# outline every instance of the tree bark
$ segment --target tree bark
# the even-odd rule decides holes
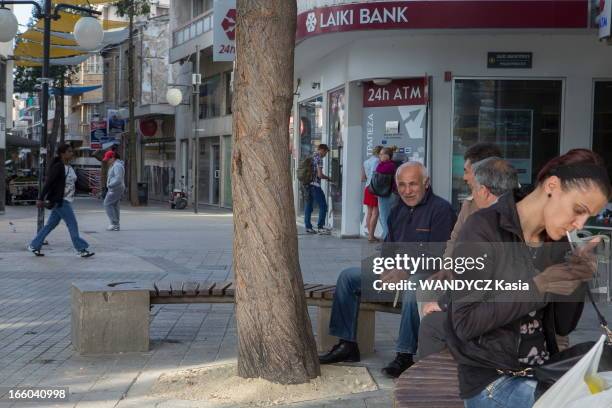
[[[247,378],[261,377],[277,383],[290,384],[304,383],[320,375],[317,352],[304,294],[298,254],[297,232],[289,163],[287,156],[289,139],[288,127],[293,95],[293,70],[296,17],[296,0],[237,0],[237,54],[233,121],[235,140],[232,162],[232,177],[234,224],[234,264],[236,279],[236,310],[238,341],[238,375]]]
[[[65,104],[65,84],[64,77],[62,76],[59,89],[60,91],[60,116],[59,118],[60,134],[59,136],[60,144],[65,144],[65,108],[64,110]]]
[[[134,71],[135,67],[134,60],[134,40],[133,36],[135,7],[134,0],[131,0],[129,10],[129,34],[128,57],[128,108],[129,112],[128,137],[128,167],[129,183],[128,183],[130,202],[132,206],[139,206],[137,185],[138,179],[138,169],[136,148],[135,118],[134,113],[135,105],[134,100],[135,96]]]

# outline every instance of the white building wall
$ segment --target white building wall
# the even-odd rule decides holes
[[[296,50],[296,76],[302,83],[299,102],[321,94],[325,95],[328,91],[344,83],[382,77],[397,78],[423,76],[427,74],[431,77],[432,119],[430,132],[433,147],[431,168],[433,188],[436,193],[448,199],[451,194],[452,102],[453,81],[444,82],[444,73],[449,70],[454,77],[480,77],[562,79],[564,83],[560,147],[562,153],[574,147],[591,147],[593,79],[612,78],[612,49],[597,39],[595,30],[567,30],[562,34],[544,31],[516,34],[510,31],[492,33],[481,30],[470,32],[421,32],[404,30],[400,31],[380,31],[327,34],[309,39],[299,44]],[[526,52],[533,52],[533,69],[487,69],[487,51]],[[342,214],[347,220],[356,218],[351,210]],[[321,90],[312,90],[311,82],[321,82]],[[356,184],[361,182],[353,176],[348,182]],[[354,143],[356,136],[351,135],[348,143]],[[347,225],[343,234],[353,229]],[[353,207],[345,203],[345,211]],[[352,189],[352,185],[344,188]]]

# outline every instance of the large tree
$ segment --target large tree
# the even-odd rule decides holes
[[[293,97],[293,77],[296,18],[296,0],[237,0],[237,48],[233,121],[235,141],[232,162],[232,178],[234,221],[234,262],[236,285],[236,310],[238,341],[238,374],[242,377],[253,378],[260,377],[278,383],[305,383],[321,374],[310,320],[308,314],[298,256],[297,233],[289,162],[289,120]]]
[[[141,15],[147,15],[150,11],[149,0],[121,0],[114,4],[117,8],[117,14],[122,17],[127,16],[129,20],[128,59],[128,109],[129,113],[128,126],[128,157],[127,164],[129,196],[131,204],[134,206],[139,205],[137,186],[138,178],[138,169],[137,167],[138,161],[136,157],[137,152],[136,145],[135,118],[134,114],[135,106],[135,71],[134,28],[134,17]]]

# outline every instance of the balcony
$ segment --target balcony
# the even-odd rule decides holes
[[[174,63],[182,59],[187,57],[195,52],[195,46],[199,45],[201,50],[213,46],[213,11],[209,10],[173,31],[172,36],[172,46],[169,54],[170,63]]]

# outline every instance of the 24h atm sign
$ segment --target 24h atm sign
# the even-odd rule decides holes
[[[586,28],[588,24],[588,2],[581,0],[552,1],[548,0],[532,0],[528,1],[516,0],[499,1],[495,0],[461,1],[444,0],[436,1],[416,1],[405,1],[356,3],[316,8],[298,14],[296,39],[298,42],[315,35],[327,33],[362,30],[397,29],[412,29],[511,28]]]

